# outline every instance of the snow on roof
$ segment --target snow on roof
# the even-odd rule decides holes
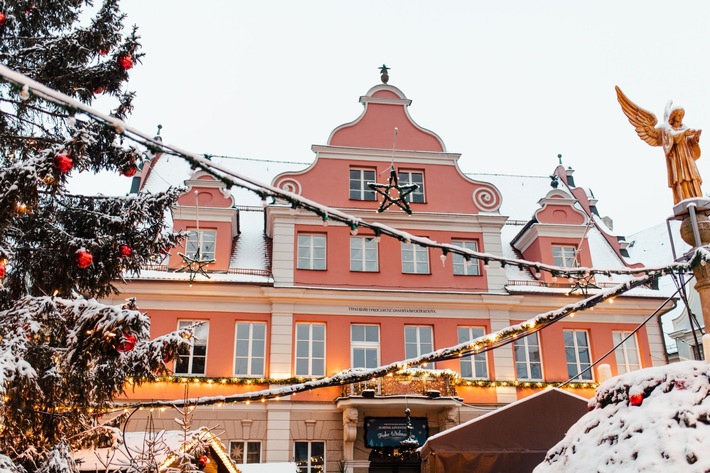
[[[238,469],[243,473],[297,473],[299,470],[297,463],[278,462],[276,463],[240,464]]]
[[[590,401],[590,411],[571,427],[564,439],[549,451],[545,461],[535,469],[534,473],[571,472],[610,472],[619,473],[645,471],[692,472],[710,472],[710,455],[707,448],[707,440],[710,436],[710,365],[704,362],[687,361],[678,363],[635,371],[607,380],[598,387],[595,398]]]
[[[502,202],[499,212],[513,220],[529,221],[533,218],[535,211],[539,209],[538,200],[544,197],[553,188],[549,185],[552,179],[548,176],[530,176],[499,174],[471,173],[465,173],[469,178],[493,184],[501,192]]]
[[[236,269],[248,269],[269,270],[266,239],[264,232],[264,213],[262,208],[258,206],[258,210],[254,208],[244,209],[239,209],[239,223],[240,233],[237,237],[229,267]]]
[[[74,452],[74,459],[78,466],[80,471],[125,471],[131,465],[136,466],[136,462],[145,461],[154,459],[160,471],[167,471],[176,458],[172,452],[178,452],[184,449],[188,452],[192,451],[198,443],[207,442],[222,460],[230,471],[238,471],[226,456],[220,440],[206,428],[202,428],[186,433],[180,430],[149,432],[126,432],[124,436],[118,437],[119,442],[110,447],[90,449],[84,449]]]

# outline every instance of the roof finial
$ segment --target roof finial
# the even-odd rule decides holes
[[[387,84],[387,83],[389,79],[388,72],[389,68],[384,64],[380,67],[379,67],[381,75],[381,79],[382,83]]]
[[[157,127],[158,130],[156,135],[154,138],[155,140],[162,141],[162,137],[160,135],[162,127],[162,125],[160,124],[158,124]]]
[[[559,165],[562,165],[562,154],[558,154],[557,156],[559,161]]]

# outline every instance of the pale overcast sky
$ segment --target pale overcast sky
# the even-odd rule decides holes
[[[391,67],[390,82],[414,101],[408,110],[416,123],[439,134],[450,152],[461,153],[460,167],[466,172],[548,175],[557,165],[557,153],[562,153],[564,165],[574,167],[577,184],[591,188],[598,200],[599,213],[613,217],[617,233],[628,234],[662,222],[672,211],[672,195],[667,186],[663,151],[640,141],[617,103],[613,85],[619,85],[632,101],[661,117],[669,98],[686,107],[685,125],[710,131],[710,4],[706,1],[457,1],[252,1],[122,0],[129,23],[139,25],[145,54],[142,64],[131,71],[131,87],[138,95],[130,124],[152,134],[160,122],[164,141],[194,152],[308,162],[312,160],[311,144],[324,144],[333,128],[357,118],[363,109],[357,99],[379,82],[378,66],[384,63]],[[710,135],[700,141],[704,154],[697,163],[710,191]],[[128,179],[118,178],[116,184],[127,190]]]

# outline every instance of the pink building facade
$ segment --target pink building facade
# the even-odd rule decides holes
[[[164,181],[188,187],[173,212],[173,228],[190,232],[190,237],[164,260],[128,281],[123,288],[151,316],[154,337],[200,321],[191,350],[175,360],[175,377],[144,385],[128,393],[130,399],[182,399],[187,384],[190,397],[223,395],[274,388],[282,384],[331,375],[347,369],[372,368],[454,345],[523,321],[581,298],[569,281],[508,265],[472,260],[340,224],[280,201],[260,203],[254,195],[227,186],[203,172],[195,173],[178,160],[157,156],[143,171],[141,191],[158,190]],[[614,350],[666,298],[653,288],[639,288],[617,299],[485,354],[445,361],[369,382],[315,390],[274,400],[197,408],[194,424],[217,427],[238,462],[299,462],[302,472],[420,471],[416,457],[396,444],[377,443],[404,426],[405,409],[409,407],[420,440],[579,374],[605,354],[613,374],[666,363],[663,339],[657,319],[644,326]],[[364,112],[353,121],[335,128],[325,145],[312,146],[315,157],[308,166],[291,163],[224,162],[236,171],[371,222],[376,221],[411,234],[488,253],[556,265],[619,269],[631,265],[622,239],[615,236],[598,215],[595,199],[583,188],[575,186],[571,169],[558,165],[551,180],[545,168],[539,177],[464,174],[458,165],[459,154],[448,152],[440,136],[418,125],[409,115],[410,100],[396,87],[380,83],[360,98]],[[367,183],[386,183],[393,168],[401,184],[417,184],[417,189],[407,197],[411,216],[394,205],[378,214],[381,198]],[[589,398],[599,374],[591,368],[567,387]],[[214,261],[192,280],[180,254],[194,256],[199,248],[199,258]],[[601,289],[619,283],[624,277],[598,275],[592,283]],[[172,429],[173,413],[153,412],[154,420],[161,428]],[[145,429],[145,412],[131,420],[131,429]]]

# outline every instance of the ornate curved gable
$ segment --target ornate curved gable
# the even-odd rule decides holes
[[[364,106],[363,113],[354,121],[340,126],[331,133],[328,141],[328,145],[349,147],[391,149],[393,145],[394,128],[398,128],[397,149],[439,152],[446,152],[445,146],[440,137],[433,132],[423,128],[416,124],[408,113],[408,107],[412,102],[396,87],[384,84],[380,84],[371,88],[365,96],[360,97],[360,101]]]

